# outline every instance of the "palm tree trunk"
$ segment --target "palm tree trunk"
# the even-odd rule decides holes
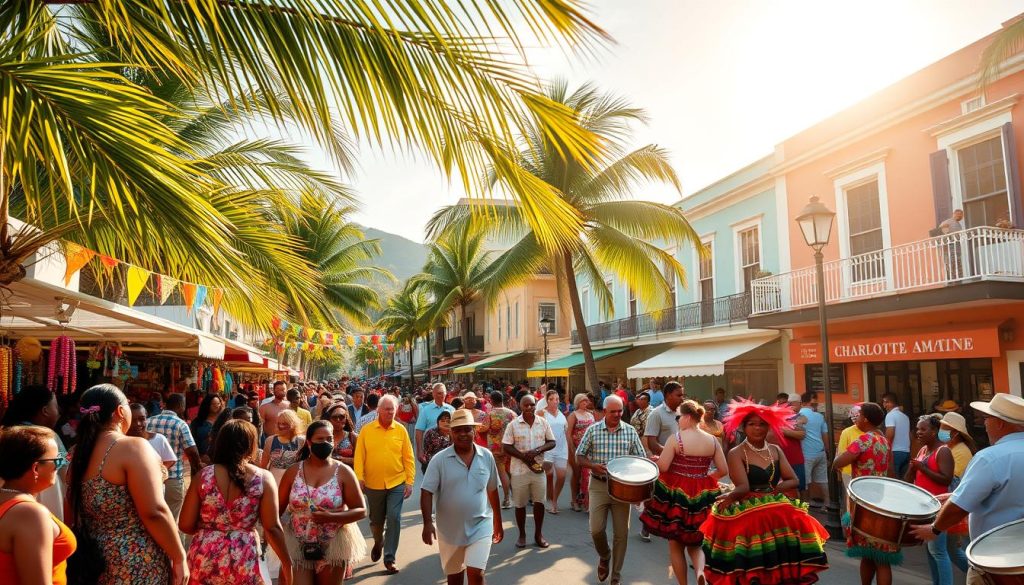
[[[469,322],[467,312],[467,304],[462,304],[461,307],[462,325],[461,338],[462,349],[464,356],[464,364],[469,364],[469,335],[468,326]]]
[[[411,385],[415,386],[414,364],[413,360],[415,340],[414,340],[408,344],[409,363],[410,365],[410,373]]]
[[[575,274],[571,252],[563,252],[563,260],[569,294],[569,299],[585,362],[585,390],[590,391],[596,391],[598,379],[596,367],[583,313],[575,277]]]

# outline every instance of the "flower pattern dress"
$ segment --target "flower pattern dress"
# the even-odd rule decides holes
[[[848,448],[846,452],[857,453],[857,458],[851,465],[851,478],[867,476],[887,476],[890,446],[887,439],[879,432],[862,433]],[[847,548],[846,555],[852,558],[866,558],[882,564],[897,565],[902,563],[903,557],[900,546],[884,543],[853,532],[850,525],[851,521],[849,511],[843,515],[842,522],[846,534]]]
[[[345,510],[343,489],[336,472],[330,481],[313,489],[305,482],[304,463],[300,463],[298,471],[289,494],[288,505],[283,520],[285,538],[294,566],[318,572],[328,566],[345,566],[359,561],[365,556],[366,543],[356,524],[320,523],[312,520],[312,508],[324,510]],[[319,561],[305,561],[302,551],[303,543],[318,541],[324,550],[324,559]]]
[[[115,485],[103,478],[102,474],[108,454],[116,441],[112,441],[101,462],[97,476],[83,482],[82,489],[81,513],[90,533],[104,553],[106,568],[99,578],[98,585],[166,585],[171,579],[170,564],[168,558],[145,528],[126,485]]]
[[[484,422],[487,439],[487,446],[491,451],[497,463],[502,464],[507,466],[506,458],[502,441],[504,435],[505,429],[510,422],[516,418],[516,414],[512,410],[502,407],[491,410]]]
[[[199,478],[200,516],[198,530],[194,536],[188,551],[187,558],[191,574],[190,583],[196,585],[263,585],[259,569],[257,540],[255,530],[259,515],[259,506],[264,490],[263,475],[258,473],[250,479],[243,494],[228,503],[216,482],[215,466],[208,466],[200,471]]]

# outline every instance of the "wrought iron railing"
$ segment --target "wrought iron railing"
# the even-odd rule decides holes
[[[751,306],[748,292],[691,303],[660,311],[641,314],[631,317],[589,325],[587,331],[591,343],[598,343],[610,341],[631,340],[649,336],[654,336],[686,331],[699,330],[709,327],[745,322],[750,313]],[[579,332],[573,329],[571,339],[573,345],[579,345]]]
[[[824,263],[823,268],[826,303],[836,303],[982,280],[996,280],[1024,282],[1024,231],[989,227],[978,227]],[[811,306],[817,303],[816,270],[813,265],[786,273],[757,279],[752,282],[752,314],[759,315]]]

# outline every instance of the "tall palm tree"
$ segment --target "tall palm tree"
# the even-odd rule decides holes
[[[663,181],[679,189],[678,179],[669,162],[666,151],[652,144],[628,151],[627,144],[633,123],[646,121],[644,112],[587,84],[570,93],[565,82],[555,82],[548,90],[548,97],[572,110],[577,124],[605,140],[607,156],[582,160],[564,158],[538,125],[523,134],[519,151],[511,155],[524,170],[549,186],[583,219],[583,228],[566,236],[573,238],[572,244],[553,251],[544,246],[519,205],[495,206],[481,211],[477,205],[457,205],[439,209],[428,224],[428,234],[435,236],[456,232],[472,226],[516,242],[493,261],[493,272],[503,274],[506,282],[526,278],[545,266],[555,274],[562,305],[570,305],[585,362],[587,388],[596,388],[597,374],[577,287],[577,277],[588,282],[605,314],[614,314],[612,293],[605,284],[605,273],[613,273],[634,290],[639,301],[649,307],[669,307],[671,286],[669,278],[687,282],[683,266],[661,246],[700,242],[698,237],[678,207],[633,199],[633,189],[645,181]],[[512,191],[517,188],[493,172],[490,179]]]
[[[404,345],[408,352],[411,382],[415,385],[414,363],[413,359],[415,345],[419,338],[427,334],[430,328],[430,304],[426,292],[413,284],[407,282],[400,291],[389,299],[375,326],[377,330],[386,332],[389,342]]]
[[[986,48],[981,58],[979,79],[982,88],[995,80],[1001,69],[1005,60],[1024,50],[1024,18],[1017,17],[1005,25],[1003,29],[996,33],[992,41]]]
[[[486,161],[495,156],[468,135],[506,142],[517,119],[529,111],[564,151],[569,154],[601,149],[595,138],[573,126],[564,107],[536,93],[537,85],[520,57],[536,36],[586,48],[605,39],[605,33],[584,14],[576,0],[514,0],[508,3],[457,3],[417,0],[232,1],[116,0],[11,0],[0,4],[0,281],[8,284],[24,275],[23,261],[48,242],[104,224],[121,239],[135,242],[117,251],[123,259],[167,274],[223,284],[238,296],[274,301],[270,287],[255,288],[248,278],[246,250],[236,245],[240,231],[267,247],[281,238],[244,227],[263,219],[259,196],[224,195],[221,184],[187,154],[194,148],[163,121],[178,114],[172,106],[122,73],[125,66],[182,79],[188,88],[217,88],[234,112],[263,109],[255,95],[263,96],[266,111],[282,126],[292,119],[330,152],[335,119],[344,120],[354,136],[376,146],[421,149],[442,168],[470,184]],[[580,220],[551,193],[534,187],[527,203],[535,219],[546,215],[568,227]],[[92,58],[95,48],[77,35],[79,22],[100,23],[122,61],[113,64]],[[12,234],[6,224],[13,193],[25,200],[22,220],[34,226]],[[538,222],[538,232],[548,244],[557,241],[557,233]],[[100,253],[114,252],[114,240],[102,238]],[[295,109],[288,117],[285,97]],[[50,213],[56,207],[69,211],[65,214]],[[518,28],[531,31],[521,39]]]
[[[467,308],[478,299],[488,302],[497,297],[497,292],[507,287],[509,275],[496,271],[491,263],[492,253],[484,249],[484,233],[473,229],[452,230],[429,245],[427,260],[422,273],[413,276],[410,280],[411,285],[423,291],[428,295],[431,304],[430,321],[433,325],[441,325],[447,321],[447,316],[454,311],[458,312],[461,325],[461,347],[465,363],[469,363],[469,321]]]

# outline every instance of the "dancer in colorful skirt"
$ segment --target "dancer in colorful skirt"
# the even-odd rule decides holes
[[[687,584],[687,569],[685,555],[689,554],[698,582],[702,582],[705,562],[701,546],[705,536],[698,529],[707,518],[712,505],[721,493],[717,480],[726,474],[727,464],[721,441],[701,428],[700,424],[705,411],[699,404],[688,399],[678,407],[678,431],[669,437],[657,462],[661,473],[655,485],[652,498],[646,502],[640,520],[649,533],[668,539],[672,570],[680,585]],[[709,472],[713,461],[716,471]]]
[[[700,530],[705,534],[704,551],[707,563],[704,576],[711,585],[802,585],[818,582],[818,573],[828,568],[824,547],[828,534],[825,528],[807,512],[807,505],[781,493],[798,487],[798,479],[779,447],[765,442],[770,429],[779,438],[790,425],[791,411],[787,406],[764,406],[745,399],[735,399],[730,405],[724,421],[726,436],[731,437],[740,429],[747,437],[730,451],[727,457],[730,478],[734,481],[735,489],[719,498]],[[698,578],[698,584],[702,585],[705,580]]]

